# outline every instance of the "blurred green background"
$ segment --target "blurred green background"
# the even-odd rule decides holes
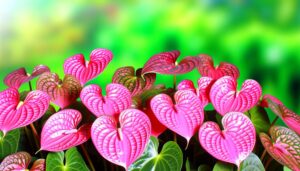
[[[13,70],[25,66],[29,73],[35,65],[40,64],[48,65],[52,71],[63,77],[63,63],[66,58],[78,53],[82,53],[87,57],[93,49],[100,47],[110,49],[114,55],[113,60],[102,74],[90,83],[97,83],[104,86],[110,82],[114,71],[119,67],[127,65],[142,67],[148,58],[157,53],[177,49],[181,51],[181,58],[189,55],[193,56],[203,53],[211,55],[217,64],[221,61],[226,61],[237,65],[241,73],[239,84],[248,78],[255,79],[261,83],[264,93],[272,94],[282,100],[288,107],[296,112],[300,113],[300,3],[296,0],[261,1],[241,0],[228,1],[224,0],[202,0],[195,1],[187,0],[183,1],[175,0],[150,0],[140,1],[134,0],[126,1],[96,1],[74,0],[56,1],[26,0],[22,1],[12,0],[1,0],[0,8],[0,79]],[[196,80],[200,77],[196,70],[191,73],[179,77],[178,81],[187,78]],[[157,82],[172,84],[172,76],[159,76]],[[5,84],[0,84],[1,90],[5,89]],[[29,88],[25,84],[22,89]]]

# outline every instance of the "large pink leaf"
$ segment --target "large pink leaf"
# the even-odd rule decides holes
[[[122,111],[119,117],[119,124],[112,116],[103,115],[96,119],[91,128],[92,140],[94,144],[98,151],[103,157],[111,162],[124,167],[124,168],[128,168],[143,152],[150,138],[151,130],[151,124],[149,118],[142,112],[136,109],[127,109]]]
[[[83,85],[88,81],[94,78],[102,72],[113,58],[113,56],[112,52],[106,49],[100,49],[100,48],[92,51],[90,55],[90,61],[86,61],[84,58],[83,54],[78,54],[71,57],[64,61],[64,70],[65,74],[69,74],[75,76],[80,82]]]
[[[216,81],[212,86],[210,92],[210,99],[213,105],[218,112],[222,115],[232,111],[239,112],[245,112],[251,108],[255,105],[256,105],[260,98],[262,91],[261,86],[254,80],[247,80],[244,82],[240,91],[237,91],[237,82],[233,77],[229,76],[224,76]]]
[[[142,71],[142,75],[146,74],[147,73],[151,73],[170,74],[183,74],[192,71],[198,64],[198,59],[195,57],[186,57],[177,64],[177,62],[176,61],[180,54],[180,52],[176,50],[175,51],[165,52],[157,54],[151,57],[144,66]]]
[[[50,70],[47,66],[41,65],[39,65],[35,67],[32,73],[32,74],[27,73],[25,69],[26,68],[20,68],[14,71],[7,75],[4,79],[4,83],[9,87],[10,87],[18,89],[23,83],[28,82],[41,74],[46,72],[50,72]]]
[[[41,75],[39,79],[37,81],[37,89],[45,92],[51,97],[51,101],[56,104],[61,108],[64,108],[76,101],[76,100],[79,96],[82,88],[81,85],[78,80],[74,77],[70,75],[65,75],[63,81],[60,79],[56,73],[52,73],[48,72],[50,73],[45,73]]]
[[[235,164],[239,167],[240,163],[247,158],[254,148],[256,139],[256,135],[255,128],[251,121],[247,116],[242,113],[238,112],[230,112],[225,115],[222,119],[222,124],[225,130],[221,130],[217,124],[217,123],[209,121],[204,123],[201,127],[199,131],[199,140],[202,147],[211,155],[219,160]]]
[[[20,101],[20,96],[17,89],[12,88],[8,88],[0,93],[0,130],[4,132],[4,134],[9,131],[14,129],[28,125],[38,119],[45,113],[48,108],[50,101],[49,96],[45,93],[41,91],[35,90],[37,91],[31,91],[26,97],[24,101]]]
[[[175,105],[172,100],[169,96],[165,94],[161,94],[154,97],[151,101],[151,107],[153,112],[159,121],[168,128],[182,136],[189,142],[190,139],[196,132],[198,130],[204,119],[204,112],[202,103],[199,99],[196,94],[188,90],[179,90],[174,94]]]
[[[198,68],[199,73],[203,76],[210,77],[214,79],[215,80],[220,78],[224,76],[231,76],[236,79],[239,77],[239,71],[237,67],[229,63],[223,62],[221,62],[219,66],[215,67],[212,59],[210,56],[202,54],[203,55],[199,55],[200,58]]]
[[[91,124],[85,124],[81,126],[78,130],[77,127],[80,122],[82,118],[81,114],[79,111],[72,109],[65,109],[52,115],[46,122],[43,127],[41,135],[41,146],[40,150],[53,151],[62,151],[81,144],[87,141],[90,137],[90,130]]]
[[[83,103],[95,116],[106,115],[115,115],[115,116],[119,115],[119,113],[125,109],[129,108],[131,105],[131,94],[129,90],[127,88],[120,84],[109,84],[106,88],[106,96],[102,96],[102,89],[97,85],[91,85],[84,87],[80,95],[80,97]]]
[[[264,133],[260,133],[260,138],[263,145],[269,154],[277,161],[283,165],[285,165],[291,169],[292,170],[296,171],[300,171],[300,150],[299,145],[300,139],[298,135],[292,131],[287,128],[279,126],[274,126],[270,128],[270,133],[271,137]]]
[[[131,93],[132,96],[138,95],[143,92],[143,91],[148,89],[151,88],[154,83],[156,79],[156,75],[155,73],[151,73],[143,75],[143,78],[141,75],[141,69],[138,69],[135,74],[135,72],[134,68],[130,66],[126,66],[128,67],[122,67],[117,70],[116,71],[113,76],[112,82],[115,83],[121,84],[128,88]]]

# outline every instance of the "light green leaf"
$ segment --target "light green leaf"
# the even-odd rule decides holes
[[[265,171],[264,167],[262,163],[258,157],[253,153],[252,153],[241,163],[240,168],[241,171]]]
[[[219,161],[215,164],[215,165],[213,169],[213,171],[234,171],[234,165],[232,164],[227,163]]]
[[[204,165],[200,165],[197,170],[200,171],[211,171],[211,170],[210,166],[203,164]]]
[[[81,155],[77,150],[76,147],[73,147],[66,151],[65,155],[64,152],[49,153],[47,156],[46,161],[46,170],[49,171],[89,171],[89,170],[84,161]]]
[[[186,171],[190,171],[190,164],[188,159],[187,157],[185,165],[186,169]]]
[[[20,130],[18,129],[14,129],[16,130],[9,131],[3,138],[3,134],[0,130],[0,160],[1,160],[5,157],[16,152],[17,152],[20,136]]]
[[[259,133],[261,132],[268,133],[268,131],[270,127],[270,122],[266,111],[263,107],[257,106],[255,106],[247,112],[245,114],[250,118],[256,129],[256,132]]]
[[[283,171],[293,171],[288,168],[288,167],[284,166],[283,169]]]

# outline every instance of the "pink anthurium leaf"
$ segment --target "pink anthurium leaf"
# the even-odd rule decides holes
[[[174,96],[175,104],[173,103],[172,98],[165,94],[161,94],[156,96],[152,98],[151,103],[151,108],[153,112],[159,121],[168,128],[173,131],[182,136],[189,142],[190,138],[196,133],[202,123],[204,119],[204,112],[202,103],[196,94],[188,90],[178,90]]]
[[[144,75],[147,73],[151,73],[170,74],[183,74],[192,71],[198,64],[198,59],[195,57],[186,57],[177,64],[177,62],[176,61],[180,54],[180,52],[176,50],[173,51],[160,53],[155,55],[150,58],[144,66],[142,71],[142,75]]]
[[[210,121],[204,123],[201,127],[199,131],[199,140],[202,147],[211,155],[219,160],[234,164],[238,167],[243,160],[247,158],[252,151],[255,145],[256,139],[256,135],[255,128],[251,121],[247,116],[242,113],[238,112],[230,112],[225,115],[222,119],[222,124],[225,130],[221,130],[217,123]]]
[[[106,86],[106,96],[102,96],[102,89],[97,85],[89,85],[83,88],[82,93],[81,91],[80,97],[83,103],[94,115],[98,117],[101,115],[113,115],[117,117],[121,111],[130,107],[131,105],[131,94],[129,90],[125,87],[122,85],[113,83]]]
[[[273,96],[268,94],[267,94],[263,96],[261,101],[260,106],[267,108],[268,108],[268,100],[270,100],[279,105],[283,105],[283,104],[280,100]]]
[[[24,101],[20,101],[20,95],[17,89],[12,88],[8,88],[0,93],[0,130],[4,132],[4,134],[9,131],[17,128],[25,126],[30,124],[38,119],[43,116],[49,106],[50,100],[49,96],[45,93],[39,90],[31,91],[26,97]]]
[[[59,79],[58,75],[56,73],[52,73],[48,72],[50,73],[45,73],[41,75],[39,79],[37,81],[37,89],[45,92],[51,97],[51,101],[60,107],[60,108],[64,108],[76,101],[80,94],[82,87],[78,80],[74,77],[70,75],[65,75],[64,79],[63,80]]]
[[[151,122],[151,135],[155,137],[157,137],[164,132],[167,128],[157,119],[150,106],[150,104],[148,104],[146,108],[143,109],[143,111],[149,118]]]
[[[223,62],[221,62],[219,66],[215,67],[214,68],[214,63],[211,57],[207,55],[201,54],[203,55],[199,55],[200,61],[198,66],[198,70],[201,75],[204,76],[213,78],[215,80],[220,78],[224,76],[231,76],[235,79],[237,79],[239,76],[239,71],[237,67],[229,63]]]
[[[189,90],[195,93],[196,93],[196,89],[193,82],[190,80],[184,80],[182,81],[177,85],[177,89],[180,90]]]
[[[92,126],[91,130],[92,140],[96,148],[101,155],[106,159],[111,162],[121,166],[127,169],[143,152],[150,138],[151,132],[151,124],[149,119],[142,111],[135,109],[127,109],[122,111],[119,117],[119,122],[112,117],[107,115],[103,115],[96,119]]]
[[[65,109],[56,113],[49,117],[49,118],[44,125],[42,129],[41,138],[41,146],[40,150],[51,151],[53,152],[62,151],[81,144],[87,141],[90,137],[90,132],[91,124],[85,124],[77,129],[77,127],[80,122],[82,118],[81,114],[79,111],[72,109]]]
[[[64,61],[64,73],[67,74],[73,75],[75,78],[79,80],[82,85],[83,85],[88,81],[94,78],[102,72],[113,58],[113,56],[112,52],[106,49],[102,49],[100,48],[92,51],[90,55],[90,61],[86,61],[83,55],[84,54],[78,54],[71,57]]]
[[[155,73],[151,73],[143,75],[143,78],[141,75],[141,69],[138,69],[135,74],[135,72],[134,68],[130,66],[126,66],[128,67],[122,67],[117,70],[116,71],[113,76],[112,81],[114,83],[122,84],[123,85],[127,88],[128,88],[131,93],[132,96],[138,95],[142,93],[143,91],[148,89],[151,88],[154,83],[156,78],[156,74]]]
[[[28,82],[38,76],[46,72],[50,72],[50,70],[47,66],[43,65],[39,65],[35,67],[32,73],[32,74],[27,73],[25,69],[26,68],[20,68],[14,71],[7,75],[4,79],[4,83],[9,87],[18,89],[23,83]]]
[[[260,139],[263,145],[269,154],[277,161],[281,164],[286,166],[293,170],[298,171],[300,170],[300,146],[299,141],[300,143],[300,137],[295,133],[287,128],[279,126],[272,126],[269,131],[271,136],[271,137],[264,133],[260,133]]]
[[[210,98],[211,102],[215,108],[222,116],[227,113],[232,111],[237,112],[245,112],[251,108],[256,105],[259,100],[262,93],[262,91],[261,87],[257,81],[253,80],[247,80],[244,82],[240,91],[237,91],[237,82],[233,77],[229,76],[224,76],[216,81],[212,86],[210,92]]]
[[[44,171],[45,169],[45,163],[46,165],[45,159],[39,159],[35,161],[31,167],[32,168],[28,171]]]

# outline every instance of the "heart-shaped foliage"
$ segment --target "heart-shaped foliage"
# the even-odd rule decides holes
[[[14,129],[28,125],[33,122],[40,118],[46,111],[49,105],[50,101],[49,96],[45,93],[41,91],[35,90],[37,91],[31,91],[26,97],[24,101],[20,101],[20,96],[18,90],[13,88],[8,88],[0,93],[0,129],[5,135],[9,131]]]
[[[94,115],[98,117],[105,114],[106,115],[113,115],[117,117],[121,111],[130,107],[131,105],[131,94],[129,90],[127,88],[120,84],[115,84],[113,83],[106,86],[106,96],[102,96],[102,89],[97,85],[89,85],[83,88],[82,93],[81,91],[80,97],[83,103]]]
[[[25,170],[32,171],[44,171],[45,169],[45,160],[43,159],[39,159],[34,162],[30,170],[28,169],[28,165],[29,165],[31,160],[31,156],[29,153],[25,152],[18,152],[8,156],[1,162],[0,169],[2,171],[20,171],[22,170],[27,171]]]
[[[180,82],[177,86],[177,90],[189,90],[195,93],[196,93],[196,89],[194,85],[193,81],[189,80],[184,80]]]
[[[275,160],[281,164],[286,166],[293,170],[298,171],[300,170],[300,137],[294,132],[287,128],[279,126],[272,126],[270,129],[270,133],[271,137],[264,133],[260,133],[260,139],[263,145],[267,151]]]
[[[127,169],[143,152],[149,140],[151,132],[151,124],[149,118],[142,111],[135,109],[127,109],[122,111],[119,117],[119,123],[112,116],[103,115],[96,119],[92,126],[91,130],[92,138],[94,144],[98,151],[103,157],[109,161],[118,165],[122,166]]]
[[[206,151],[219,160],[235,164],[239,167],[240,163],[247,158],[252,151],[255,145],[256,137],[255,128],[250,119],[242,113],[238,112],[230,112],[225,115],[222,119],[222,124],[225,130],[221,130],[219,126],[215,122],[209,121],[204,123],[201,127],[199,131],[199,140],[201,145]]]
[[[212,171],[234,171],[234,165],[227,163],[219,161],[214,165],[214,166]]]
[[[32,74],[27,73],[25,69],[26,68],[20,68],[14,71],[7,75],[4,79],[4,83],[9,87],[18,89],[23,83],[28,82],[41,74],[46,72],[50,72],[50,70],[47,66],[41,65],[39,65],[35,67],[32,73]]]
[[[180,90],[175,93],[174,98],[175,104],[173,103],[172,98],[165,94],[161,94],[154,97],[151,101],[151,106],[152,110],[156,116],[159,121],[168,128],[182,136],[189,142],[190,138],[196,133],[202,123],[204,119],[204,112],[202,103],[197,96],[197,95],[190,91],[186,90]]]
[[[43,127],[41,135],[41,146],[40,150],[53,151],[62,151],[81,144],[87,141],[90,137],[90,130],[91,124],[85,124],[81,126],[78,130],[77,127],[80,122],[82,118],[81,114],[79,111],[72,109],[64,109],[52,115],[46,122]]]
[[[51,97],[51,101],[57,105],[62,109],[73,103],[78,98],[82,88],[78,80],[74,77],[70,75],[65,75],[63,81],[60,79],[56,73],[43,73],[37,81],[37,89],[45,92]]]
[[[263,107],[256,105],[258,106],[255,106],[245,113],[250,119],[255,127],[257,133],[263,132],[267,133],[268,132],[271,125],[269,120],[268,115],[264,108],[261,108]]]
[[[122,67],[117,70],[116,71],[113,76],[112,81],[114,83],[122,84],[123,85],[130,91],[132,96],[138,95],[142,93],[144,91],[152,87],[156,79],[156,75],[155,73],[151,73],[143,75],[143,78],[141,75],[141,68],[136,71],[136,74],[134,68],[130,66],[126,66],[128,67]]]
[[[210,92],[210,99],[212,103],[215,108],[222,116],[227,113],[232,111],[237,112],[245,112],[251,108],[255,105],[256,105],[259,100],[262,93],[262,90],[260,85],[254,80],[247,80],[244,82],[240,91],[237,91],[237,82],[233,77],[229,76],[224,76],[216,81],[212,86]]]
[[[46,162],[46,170],[49,171],[89,171],[89,170],[84,161],[81,155],[77,150],[76,147],[72,147],[74,148],[71,148],[64,153],[63,151],[54,153],[50,153],[47,155]]]
[[[84,58],[83,54],[78,54],[71,57],[64,61],[64,73],[67,74],[73,75],[75,78],[79,80],[82,85],[83,85],[88,81],[94,78],[102,72],[113,58],[113,56],[112,52],[106,49],[100,49],[100,48],[92,51],[90,55],[90,61],[86,61]]]
[[[19,129],[15,129],[11,131],[9,131],[4,137],[4,135],[1,131],[0,134],[0,161],[5,157],[10,154],[17,152],[18,148],[18,146],[20,138],[20,131]]]
[[[147,73],[151,73],[170,74],[183,74],[192,71],[198,64],[198,59],[195,57],[186,57],[177,64],[177,62],[176,61],[180,54],[180,52],[176,50],[175,51],[165,52],[157,54],[153,56],[148,60],[144,66],[142,71],[142,75],[144,75]]]
[[[237,67],[229,63],[223,62],[221,62],[219,66],[215,67],[214,68],[214,63],[211,57],[207,55],[201,54],[203,55],[199,55],[200,60],[198,67],[197,67],[200,74],[203,76],[209,77],[214,79],[215,80],[220,78],[224,76],[230,76],[236,79],[239,77],[239,71]]]
[[[253,153],[252,153],[241,163],[240,168],[241,171],[265,171],[265,169],[260,159]]]
[[[283,105],[283,104],[280,100],[273,96],[268,94],[267,94],[263,96],[260,104],[262,107],[268,108],[269,107],[268,104],[269,99],[270,100],[279,105]]]

